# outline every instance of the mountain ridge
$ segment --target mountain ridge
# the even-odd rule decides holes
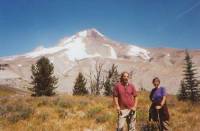
[[[0,71],[0,83],[7,83],[14,86],[21,88],[25,86],[29,86],[30,79],[31,73],[31,65],[35,63],[40,57],[44,56],[49,58],[54,65],[55,69],[55,75],[59,78],[58,91],[63,92],[72,92],[73,84],[77,75],[81,71],[87,78],[91,71],[95,73],[95,65],[96,61],[104,63],[104,70],[108,70],[112,64],[118,65],[119,72],[126,71],[130,71],[134,72],[134,77],[130,80],[135,83],[138,89],[143,88],[150,90],[152,78],[157,76],[161,78],[162,83],[166,86],[170,93],[177,93],[179,85],[182,78],[182,72],[184,60],[184,50],[180,49],[166,48],[142,48],[138,46],[134,45],[121,43],[110,39],[95,29],[91,28],[93,29],[84,30],[77,33],[69,37],[61,39],[55,46],[47,48],[40,46],[34,50],[30,52],[24,54],[0,58],[0,65],[5,63],[10,66],[3,71]],[[198,72],[200,68],[200,50],[198,51],[189,51],[193,57],[194,62],[197,66]],[[68,87],[66,87],[66,83],[68,83]],[[9,77],[4,78],[5,75]]]

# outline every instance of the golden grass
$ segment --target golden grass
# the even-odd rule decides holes
[[[87,131],[91,130],[100,131],[111,131],[115,130],[115,125],[117,117],[116,115],[116,111],[113,106],[112,97],[94,96],[81,96],[59,95],[60,96],[46,97],[39,97],[23,96],[19,96],[15,98],[9,98],[5,101],[4,99],[0,99],[0,130],[9,131],[48,131]],[[198,131],[198,127],[200,127],[200,110],[199,105],[193,105],[188,102],[180,102],[176,100],[175,96],[168,96],[168,102],[171,119],[170,120],[170,124],[173,131]],[[148,99],[148,92],[139,92],[139,103],[137,113],[137,125],[138,131],[141,126],[147,122],[148,118],[148,109],[150,105],[150,101]],[[12,114],[14,118],[17,117],[16,121],[10,121],[8,116],[12,116]],[[23,109],[22,111],[18,110],[16,105],[22,105]],[[9,112],[5,112],[4,108],[9,109]],[[21,114],[15,116],[16,113]]]
[[[16,92],[9,89],[9,86],[8,88],[4,86],[0,86],[0,97],[11,96],[9,95],[14,95]]]

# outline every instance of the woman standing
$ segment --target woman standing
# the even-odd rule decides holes
[[[169,114],[166,102],[166,94],[167,96],[165,88],[160,86],[160,79],[157,77],[155,77],[152,82],[154,86],[154,87],[151,92],[150,95],[150,99],[152,103],[149,111],[149,120],[151,120],[159,122],[160,130],[160,131],[164,131],[169,130]]]

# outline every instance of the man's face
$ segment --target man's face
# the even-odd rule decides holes
[[[128,73],[124,73],[122,77],[122,81],[125,83],[128,83],[129,75]]]

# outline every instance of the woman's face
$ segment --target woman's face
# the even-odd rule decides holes
[[[155,79],[153,83],[153,84],[156,88],[160,85],[160,81],[157,79]]]

